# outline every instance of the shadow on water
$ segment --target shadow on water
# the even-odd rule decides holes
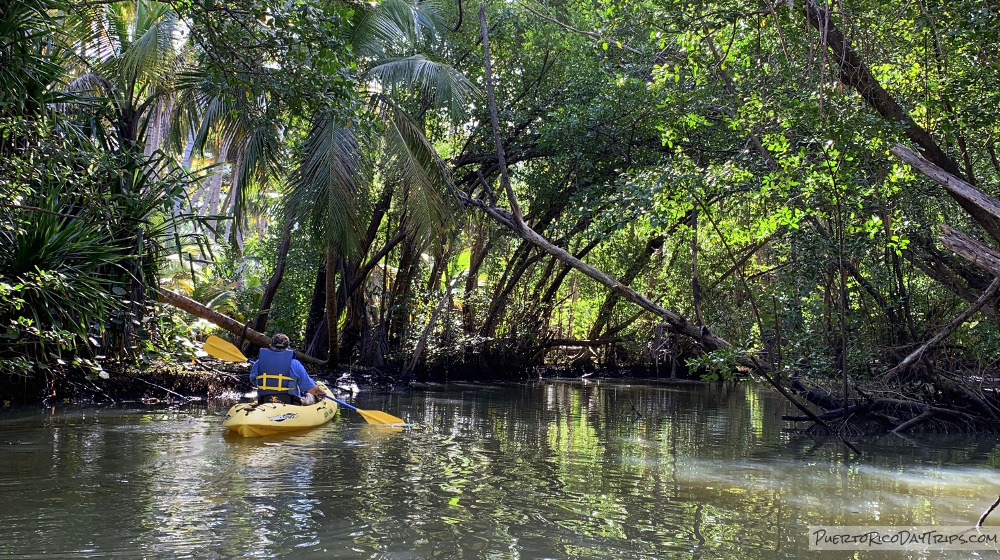
[[[0,518],[10,538],[0,539],[0,555],[31,556],[270,557],[327,558],[800,558],[809,555],[807,536],[809,525],[973,524],[1000,491],[1000,477],[993,472],[1000,458],[996,437],[878,437],[858,442],[866,456],[846,461],[843,444],[788,431],[780,416],[788,412],[781,398],[759,388],[619,382],[548,381],[521,385],[450,385],[389,394],[363,394],[352,404],[395,414],[413,425],[404,428],[369,425],[350,412],[315,430],[259,438],[229,436],[219,425],[227,407],[193,406],[175,410],[76,407],[42,413],[0,412]],[[968,558],[969,550],[932,557]],[[875,558],[874,552],[851,553],[851,557]],[[826,551],[823,557],[849,557]]]

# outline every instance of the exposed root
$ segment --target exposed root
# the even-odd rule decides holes
[[[952,380],[953,386],[944,391],[931,384],[917,391],[868,382],[867,388],[854,390],[860,397],[845,401],[821,385],[811,383],[808,387],[802,379],[792,379],[792,387],[808,401],[826,411],[817,415],[821,419],[838,427],[839,433],[849,434],[890,432],[899,435],[916,430],[939,432],[995,432],[998,428],[994,420],[995,398],[980,388],[972,389]],[[785,420],[798,422],[814,420],[805,416],[782,416]],[[964,396],[975,391],[976,399],[956,397]],[[813,426],[808,431],[815,432],[819,426]]]

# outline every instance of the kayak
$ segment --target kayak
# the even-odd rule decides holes
[[[327,397],[311,405],[296,405],[280,403],[242,403],[234,405],[227,413],[223,424],[228,430],[245,437],[256,437],[308,429],[322,425],[334,417],[338,407],[337,403]],[[329,394],[328,388],[321,382],[316,383],[325,393]]]

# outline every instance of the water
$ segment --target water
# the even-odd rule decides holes
[[[395,430],[366,425],[357,414],[343,410],[334,422],[308,432],[255,439],[229,437],[220,426],[227,406],[192,406],[179,409],[70,407],[0,411],[0,557],[269,558],[484,558],[882,558],[887,553],[808,551],[809,525],[972,525],[1000,493],[1000,441],[991,437],[881,437],[858,442],[866,456],[848,461],[843,445],[787,431],[780,415],[790,412],[779,396],[758,388],[555,381],[526,385],[449,385],[390,395],[363,394],[353,403],[363,409],[380,409],[408,420],[414,427]],[[892,558],[998,558],[998,553],[962,551],[943,553],[891,553]],[[1000,510],[986,524],[1000,525]]]

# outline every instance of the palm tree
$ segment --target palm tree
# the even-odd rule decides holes
[[[223,169],[218,169],[205,186],[202,208],[211,216],[231,214],[236,227],[231,231],[238,250],[241,244],[242,229],[254,187],[262,185],[279,174],[282,145],[279,103],[262,88],[256,93],[248,87],[234,87],[224,82],[207,68],[196,68],[184,74],[178,84],[179,93],[173,120],[176,125],[172,131],[175,147],[180,147],[179,139],[185,137],[182,131],[189,131],[189,146],[203,154],[207,148],[213,149],[215,164],[221,166],[229,162],[233,162],[228,196],[224,202],[219,199]],[[224,233],[216,237],[224,238],[228,228],[223,228]]]
[[[406,212],[404,227],[417,242],[429,239],[447,223],[449,214],[443,169],[418,120],[422,105],[446,112],[454,119],[461,119],[468,104],[477,94],[476,88],[457,70],[427,55],[440,45],[440,30],[444,28],[435,3],[406,0],[384,0],[378,4],[358,11],[352,29],[351,43],[359,60],[359,98],[367,100],[360,124],[333,111],[320,112],[315,117],[293,177],[289,208],[309,226],[326,247],[327,317],[331,368],[338,362],[338,306],[335,280],[339,262],[358,258],[366,239],[362,216],[371,212],[371,201],[379,199],[378,186],[390,190],[405,202]],[[417,101],[417,110],[408,110],[408,102]]]
[[[54,87],[65,77],[62,65],[67,50],[53,37],[59,25],[49,10],[65,9],[62,2],[51,0],[0,0],[0,117],[29,116],[41,112],[47,104],[57,100],[58,94]]]
[[[177,31],[179,21],[178,16],[169,5],[151,0],[137,0],[133,2],[114,2],[95,6],[92,10],[76,12],[78,29],[84,30],[76,48],[82,67],[82,72],[69,86],[70,91],[76,93],[90,92],[109,99],[112,106],[111,124],[114,128],[119,149],[137,150],[146,125],[152,120],[155,124],[160,115],[166,113],[164,105],[172,93],[175,79],[184,62]]]

